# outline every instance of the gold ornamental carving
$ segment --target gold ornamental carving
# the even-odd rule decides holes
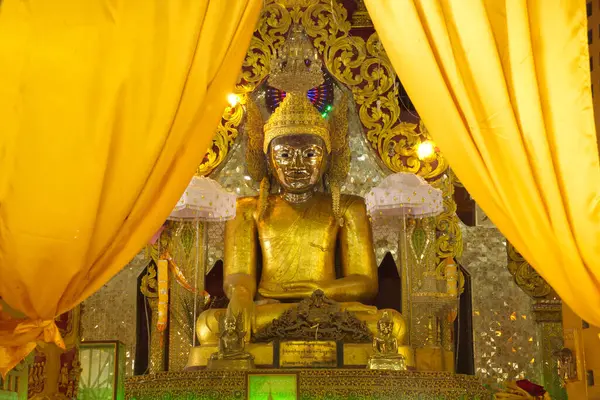
[[[346,343],[367,343],[372,341],[372,335],[366,324],[351,313],[341,309],[340,305],[334,301],[327,298],[321,290],[316,290],[310,297],[299,302],[297,306],[286,311],[280,316],[254,335],[254,342],[269,342],[273,340],[328,341],[342,341]]]
[[[242,106],[245,102],[245,96],[240,96],[240,102],[234,106],[227,106],[218,125],[213,141],[206,154],[202,162],[196,171],[196,175],[203,176],[207,176],[218,166],[225,160],[228,153],[236,139],[238,134],[238,128],[244,116],[244,111]]]
[[[513,245],[507,242],[508,266],[509,271],[513,276],[516,283],[526,294],[535,299],[545,298],[555,293],[554,292],[550,285],[541,277],[525,259],[516,249]]]
[[[349,20],[347,11],[340,2],[327,0],[266,0],[255,32],[250,44],[235,91],[240,96],[240,103],[226,108],[211,147],[197,171],[197,175],[208,175],[225,159],[238,134],[238,128],[244,117],[243,105],[247,103],[247,96],[259,86],[269,75],[273,58],[284,43],[290,27],[294,24],[302,26],[323,60],[326,68],[338,81],[348,87],[352,93],[367,140],[388,168],[395,172],[411,172],[419,174],[444,191],[445,212],[436,218],[437,234],[436,252],[440,263],[447,257],[458,257],[462,251],[462,241],[453,194],[452,178],[446,174],[449,165],[438,151],[426,160],[419,160],[415,150],[424,141],[431,139],[425,125],[402,121],[397,77],[377,34],[373,33],[367,40],[351,34],[351,30],[356,23]]]
[[[364,0],[356,0],[356,5],[357,7],[352,16],[352,28],[373,28],[373,24],[365,4],[364,5]]]

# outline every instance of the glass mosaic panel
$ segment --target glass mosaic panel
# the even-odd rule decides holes
[[[125,366],[125,372],[127,376],[133,376],[136,348],[136,342],[137,280],[138,276],[150,262],[144,249],[122,270],[98,291],[83,302],[81,313],[81,341],[118,340],[124,344]]]
[[[525,378],[535,382],[541,382],[541,362],[538,358],[539,350],[539,341],[538,332],[531,309],[532,300],[517,286],[507,268],[506,240],[497,228],[486,226],[468,227],[461,224],[464,241],[463,255],[459,261],[471,275],[473,295],[473,333],[475,368],[476,374],[489,384],[495,384],[510,380]]]

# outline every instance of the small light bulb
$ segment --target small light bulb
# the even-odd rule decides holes
[[[239,100],[240,100],[238,95],[233,93],[230,93],[227,97],[228,103],[229,103],[231,107],[235,107],[239,102]]]
[[[420,160],[424,160],[430,158],[435,152],[435,147],[433,142],[428,140],[423,142],[419,144],[416,151],[417,155]]]

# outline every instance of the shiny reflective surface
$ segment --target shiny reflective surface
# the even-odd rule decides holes
[[[299,204],[290,203],[280,196],[272,195],[268,198],[269,207],[265,217],[259,220],[256,211],[257,197],[238,199],[237,217],[226,224],[225,241],[225,288],[230,298],[233,312],[243,311],[252,322],[251,331],[256,332],[291,307],[293,303],[311,295],[314,290],[320,289],[330,298],[341,302],[344,309],[355,312],[357,317],[366,322],[371,332],[376,332],[376,326],[382,311],[359,302],[368,302],[376,295],[378,284],[371,232],[363,200],[359,197],[342,195],[340,201],[346,223],[341,228],[337,225],[332,211],[331,196],[325,193],[316,193],[310,200]],[[215,335],[217,318],[225,310],[209,310],[200,316],[197,331],[201,345],[216,343]],[[400,314],[390,310],[390,315],[394,322],[394,335],[401,344],[404,339],[405,324]],[[335,263],[335,245],[339,238],[340,245],[341,277],[336,276]],[[257,270],[258,244],[262,255],[262,270],[256,287]],[[253,305],[255,295],[257,302]]]
[[[470,272],[473,294],[473,335],[475,370],[476,375],[481,377],[486,383],[499,384],[506,381],[526,378],[534,382],[541,382],[542,372],[540,345],[540,335],[531,310],[533,300],[518,287],[507,268],[506,240],[497,228],[461,226],[463,230],[465,249],[459,263]]]
[[[397,370],[406,370],[406,361],[404,356],[398,352],[398,346],[397,339],[392,335],[393,333],[394,322],[389,316],[387,312],[384,312],[377,325],[378,332],[373,339],[373,348],[374,352],[369,359],[367,368],[370,369]]]
[[[271,142],[269,154],[269,160],[275,176],[279,184],[286,192],[299,193],[303,193],[312,190],[316,184],[320,181],[324,164],[324,156],[325,152],[323,139],[312,135],[292,135],[277,137]]]

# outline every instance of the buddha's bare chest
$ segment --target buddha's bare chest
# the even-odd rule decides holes
[[[262,278],[281,282],[293,280],[320,280],[330,278],[334,275],[334,266],[335,250],[338,228],[329,209],[322,210],[317,207],[313,207],[308,210],[294,210],[286,209],[276,210],[258,224],[258,233],[263,259]]]
[[[273,245],[282,242],[292,245],[302,245],[306,246],[312,244],[318,247],[328,247],[331,245],[335,245],[338,229],[334,221],[332,213],[327,209],[323,210],[319,207],[312,207],[306,210],[300,209],[282,208],[275,210],[258,224],[258,235],[262,244],[269,245]]]

